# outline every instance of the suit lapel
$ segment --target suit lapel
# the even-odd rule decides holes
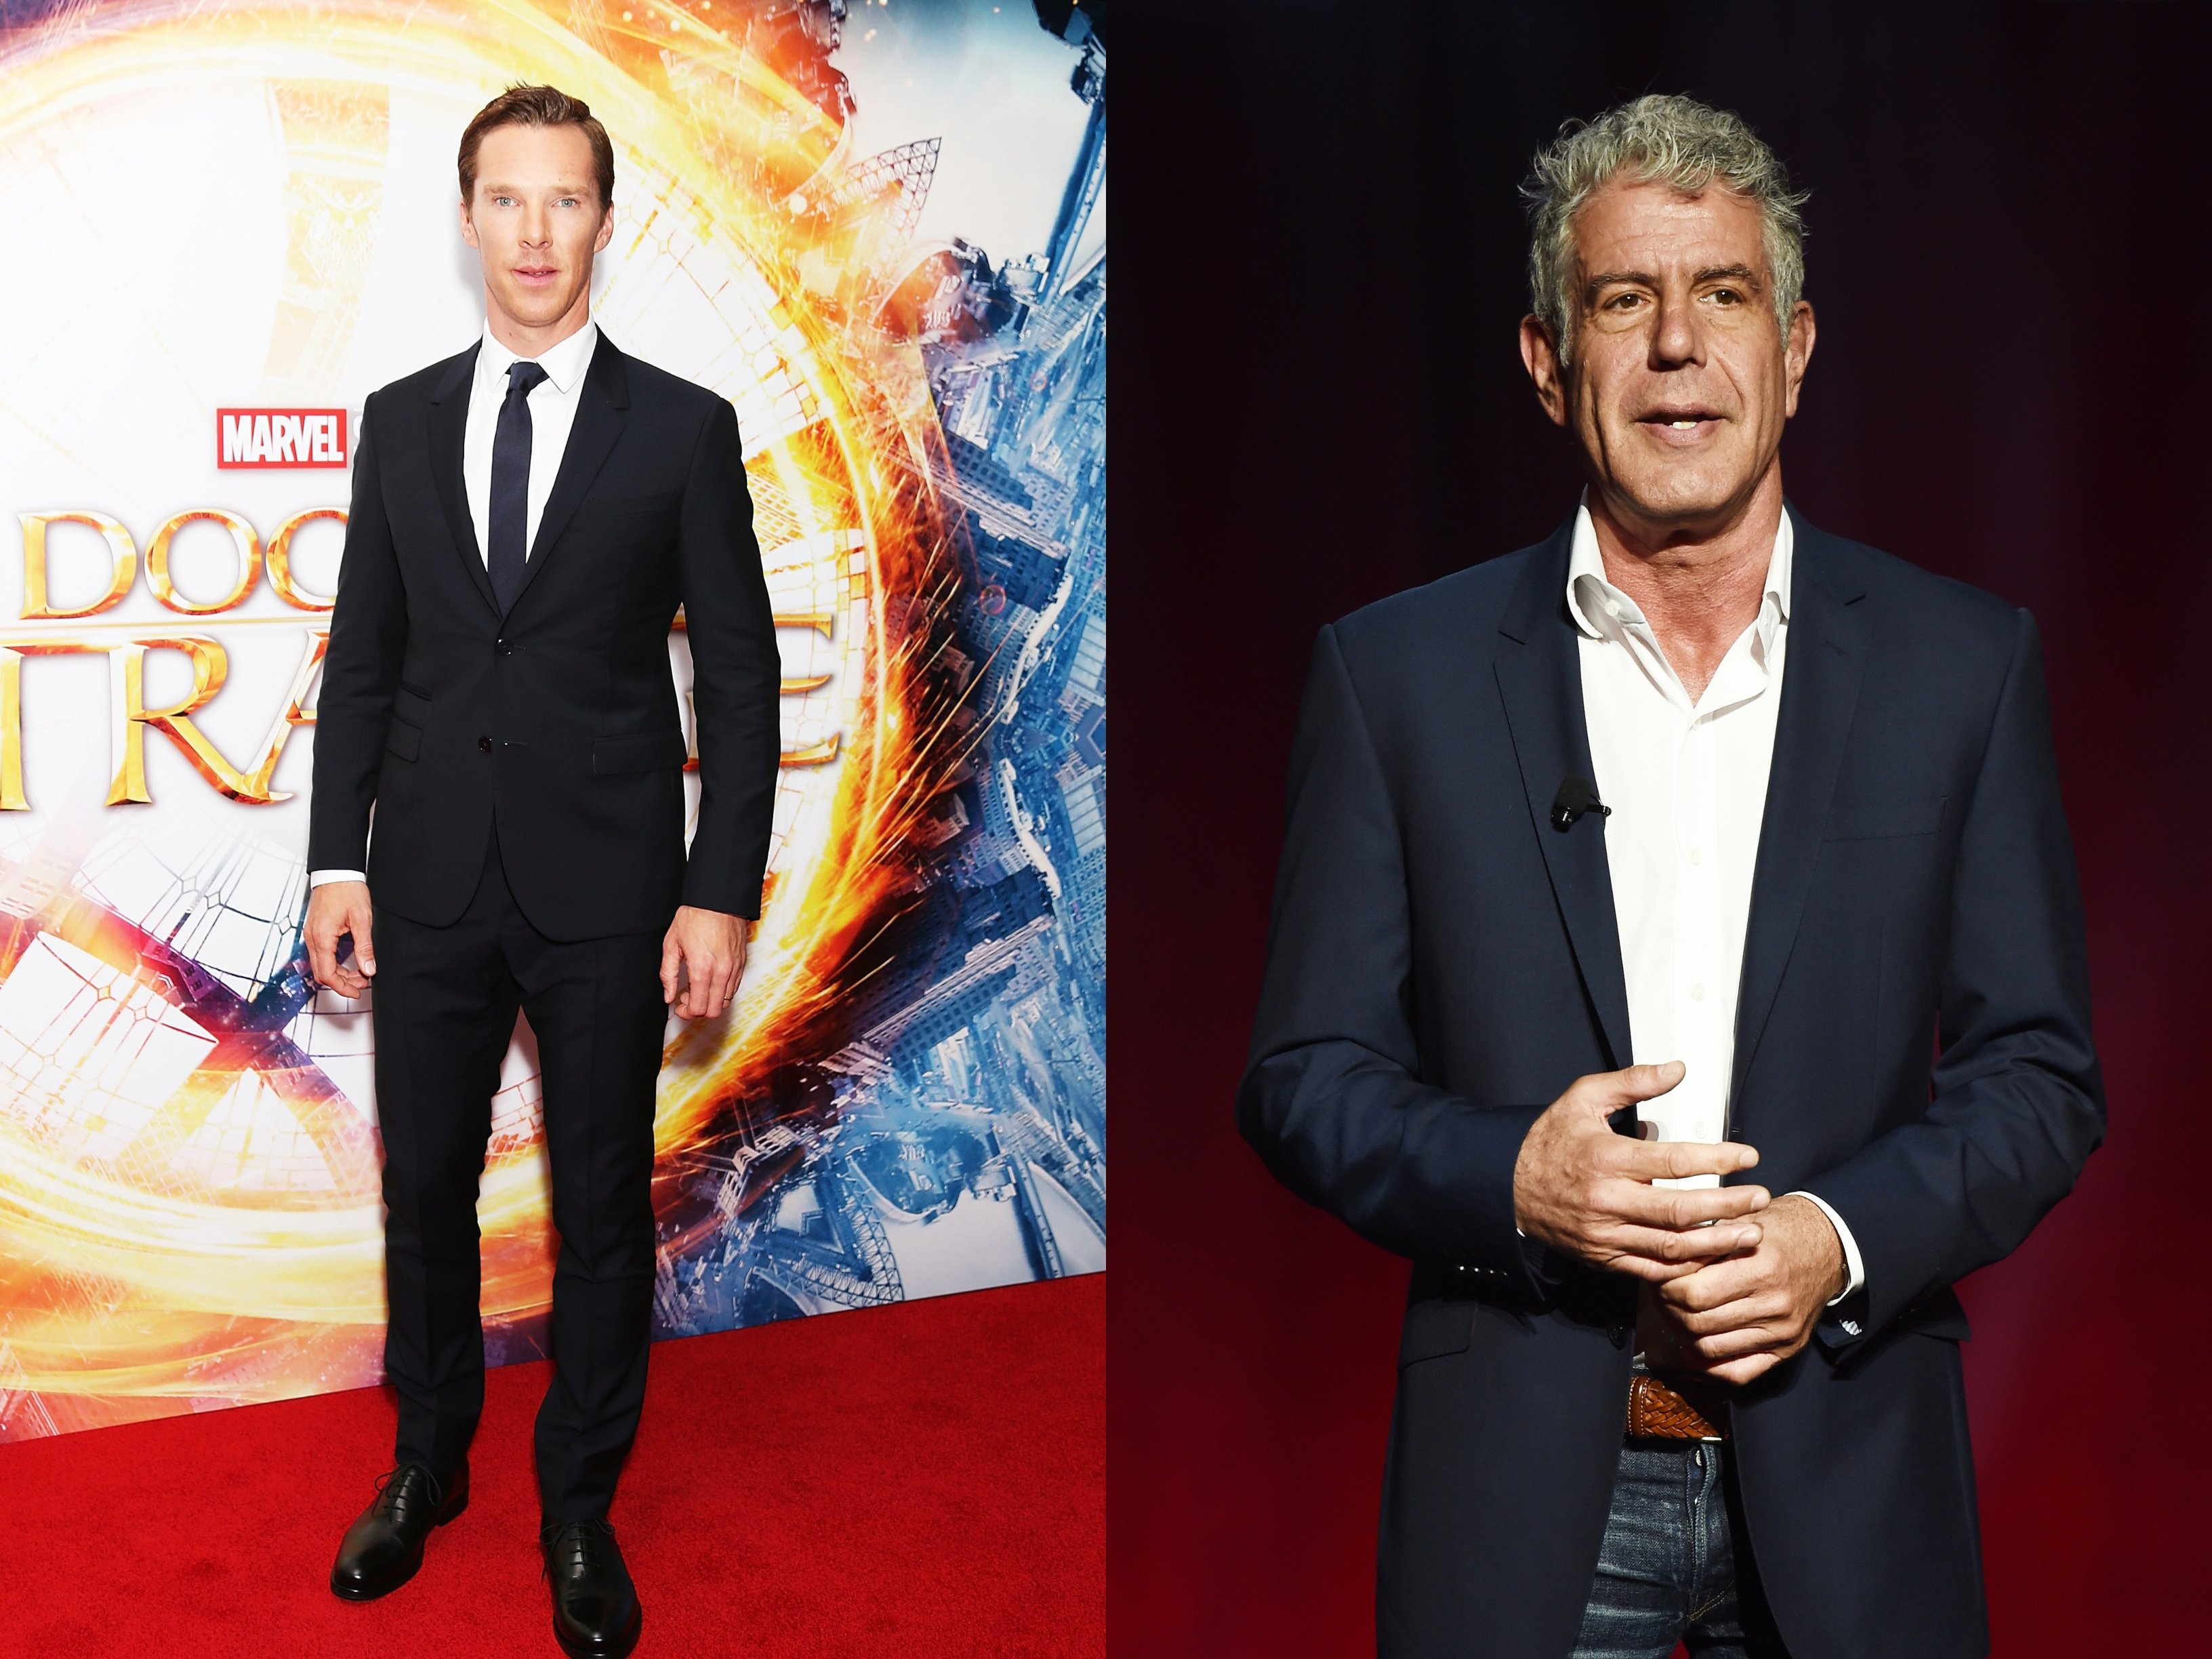
[[[428,422],[429,459],[435,489],[456,550],[470,578],[495,614],[498,609],[467,503],[464,477],[465,435],[474,371],[482,341],[455,359],[432,393]]]
[[[623,356],[602,331],[594,347],[562,459],[541,518],[520,586],[510,611],[518,605],[556,550],[562,533],[621,436],[629,403]]]
[[[1791,509],[1794,538],[1791,617],[1769,785],[1754,872],[1739,997],[1731,1100],[1738,1100],[1796,937],[1855,709],[1864,663],[1862,618],[1852,608],[1863,595],[1844,545],[1812,528]]]
[[[1527,565],[1500,629],[1510,641],[1495,656],[1495,671],[1533,826],[1585,990],[1598,1018],[1615,1068],[1630,1065],[1632,1055],[1625,975],[1601,816],[1588,813],[1563,832],[1550,823],[1551,806],[1561,781],[1570,775],[1592,777],[1576,632],[1565,608],[1565,582],[1575,520],[1571,517]]]

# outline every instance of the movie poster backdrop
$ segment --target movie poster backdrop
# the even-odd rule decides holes
[[[384,1280],[370,1012],[309,982],[300,936],[314,714],[362,400],[378,386],[467,346],[483,322],[475,257],[457,234],[454,149],[469,115],[511,81],[549,81],[589,101],[617,148],[616,230],[593,280],[597,319],[624,350],[716,389],[735,405],[782,652],[783,757],[769,890],[742,995],[724,1020],[670,1029],[658,1104],[656,1334],[684,1335],[1104,1266],[1105,42],[1079,8],[936,0],[0,0],[0,1439],[372,1383],[380,1376]],[[525,1024],[505,1061],[482,1189],[484,1320],[494,1364],[543,1355],[552,1256],[534,1045]],[[680,624],[670,670],[689,685]]]

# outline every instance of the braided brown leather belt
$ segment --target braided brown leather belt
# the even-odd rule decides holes
[[[1728,1438],[1726,1398],[1717,1391],[1692,1386],[1688,1394],[1656,1376],[1638,1372],[1632,1376],[1627,1406],[1626,1431],[1630,1437],[1716,1441]]]

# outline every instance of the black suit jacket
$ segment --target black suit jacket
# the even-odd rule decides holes
[[[1238,1108],[1243,1130],[1285,1183],[1415,1264],[1402,1334],[1379,1554],[1378,1629],[1383,1659],[1560,1659],[1572,1646],[1607,1520],[1632,1347],[1633,1282],[1529,1252],[1514,1230],[1513,1164],[1528,1127],[1574,1078],[1630,1062],[1626,995],[1600,816],[1553,830],[1547,810],[1565,775],[1592,776],[1574,631],[1564,603],[1571,522],[1544,544],[1358,611],[1320,635],[1291,766],[1287,829],[1264,993]],[[1985,1652],[1975,1497],[1957,1343],[1968,1333],[1952,1283],[2010,1251],[2070,1186],[2104,1128],[2076,881],[2054,765],[2038,638],[2027,613],[1796,520],[1791,633],[1747,930],[1738,1017],[1730,1133],[1760,1150],[1759,1184],[1816,1191],[1844,1217],[1865,1259],[1866,1289],[1825,1317],[1814,1344],[1739,1395],[1733,1447],[1756,1565],[1795,1659]]]
[[[553,939],[580,939],[664,927],[679,902],[750,918],[758,915],[779,762],[779,658],[732,409],[723,398],[624,355],[600,334],[519,594],[502,618],[477,541],[462,483],[463,438],[477,347],[382,388],[367,400],[316,726],[309,866],[365,869],[375,902],[413,921],[441,927],[459,918],[476,888],[495,823],[510,890],[533,925]],[[687,865],[682,779],[687,749],[666,648],[679,603],[690,645],[702,799]]]

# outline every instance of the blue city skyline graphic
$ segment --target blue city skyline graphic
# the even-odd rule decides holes
[[[961,580],[952,643],[935,668],[978,728],[963,777],[932,820],[928,877],[883,939],[883,965],[857,990],[845,1024],[858,1036],[836,1052],[777,1074],[755,1125],[679,1173],[682,1197],[664,1200],[655,1332],[671,1337],[1104,1267],[1105,1252],[1106,256],[1070,269],[1103,196],[1105,165],[1104,50],[1078,11],[1068,21],[1070,91],[1090,112],[1047,246],[991,256],[956,236],[901,287],[945,441],[938,488],[954,506]],[[933,166],[935,144],[905,146],[905,165]],[[868,95],[822,76],[827,96]]]

